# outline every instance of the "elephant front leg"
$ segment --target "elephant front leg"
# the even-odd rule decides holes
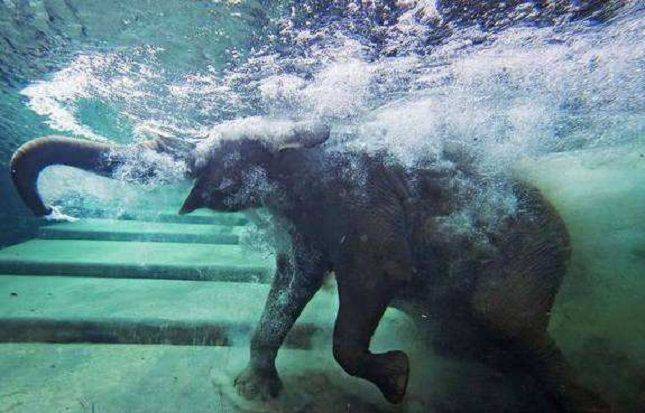
[[[293,257],[293,263],[286,254],[279,254],[277,260],[276,273],[258,326],[251,340],[249,365],[235,380],[235,386],[239,394],[247,399],[265,401],[277,396],[282,386],[276,370],[275,361],[279,349],[288,333],[306,305],[321,286],[325,270],[319,263],[308,262],[299,264],[299,256]]]
[[[346,277],[350,279],[338,277],[340,304],[333,337],[333,353],[336,360],[348,374],[365,379],[375,384],[390,403],[400,403],[405,395],[409,373],[409,363],[408,356],[403,352],[397,350],[379,354],[372,353],[369,349],[371,339],[391,299],[394,287],[388,283],[375,278],[365,279],[358,277]]]

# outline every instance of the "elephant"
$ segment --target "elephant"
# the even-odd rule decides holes
[[[466,179],[476,183],[481,180],[468,157],[445,151],[451,168],[406,167],[383,151],[348,150],[332,144],[328,126],[315,123],[297,123],[291,128],[259,137],[257,133],[222,135],[211,143],[172,153],[187,160],[186,176],[195,182],[179,213],[187,214],[201,208],[231,212],[265,208],[289,235],[290,244],[277,248],[275,273],[260,321],[251,339],[249,364],[233,382],[239,394],[247,399],[265,401],[278,396],[282,386],[276,367],[276,356],[288,332],[329,273],[333,271],[338,285],[339,306],[332,337],[333,357],[348,374],[374,383],[389,403],[401,403],[405,397],[410,369],[409,355],[399,349],[378,354],[370,352],[370,341],[386,309],[391,306],[400,309],[434,332],[429,339],[439,354],[481,362],[504,374],[522,373],[532,378],[552,411],[581,411],[605,408],[600,398],[577,383],[557,345],[547,332],[551,309],[564,276],[571,249],[567,228],[555,209],[535,187],[510,176],[505,183],[517,202],[514,210],[493,226],[481,225],[480,237],[459,236],[446,229],[445,220],[469,201],[469,190],[457,195],[454,182]],[[50,138],[26,144],[13,158],[11,165],[14,182],[25,203],[39,216],[50,212],[38,195],[35,180],[43,167],[59,162],[109,176],[122,160],[117,150],[107,145],[60,138]],[[173,145],[163,141],[147,143],[144,148],[164,153],[173,150]]]

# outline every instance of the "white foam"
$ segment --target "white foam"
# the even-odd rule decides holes
[[[59,207],[55,206],[54,206],[52,207],[51,208],[51,213],[45,216],[44,215],[44,219],[48,221],[61,222],[75,222],[79,219],[65,214],[61,212]]]
[[[642,44],[643,21],[637,15],[624,15],[604,25],[592,26],[574,22],[563,28],[518,26],[494,33],[475,27],[450,26],[451,36],[418,54],[422,39],[433,27],[445,24],[435,1],[398,1],[402,12],[398,20],[382,26],[383,48],[392,55],[375,53],[374,44],[351,32],[351,25],[327,27],[306,25],[299,30],[293,15],[282,20],[277,41],[293,49],[283,54],[265,45],[246,62],[222,72],[206,66],[184,74],[171,73],[155,57],[155,49],[140,48],[83,54],[49,79],[32,84],[23,91],[32,109],[46,118],[53,129],[100,139],[99,134],[81,120],[77,109],[84,99],[98,99],[132,122],[135,140],[160,133],[197,143],[198,164],[203,164],[219,141],[251,134],[268,142],[288,134],[289,124],[275,119],[306,120],[321,119],[333,126],[332,140],[337,147],[367,151],[387,150],[407,166],[423,158],[433,159],[439,167],[447,163],[444,152],[457,149],[467,151],[477,162],[477,170],[492,183],[482,192],[505,205],[513,202],[494,197],[496,179],[505,176],[520,159],[556,151],[621,144],[642,138],[645,127],[642,64],[645,54]],[[360,18],[361,6],[357,2],[347,14]],[[167,164],[172,173],[177,166]]]

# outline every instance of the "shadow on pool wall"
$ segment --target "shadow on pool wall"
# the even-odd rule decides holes
[[[46,23],[41,20],[43,16],[36,17],[36,13],[29,13],[25,10],[37,5],[25,5],[24,15],[18,12],[14,13],[9,10],[6,2],[0,5],[0,32],[10,40],[20,32],[22,41],[10,43],[12,47],[5,47],[7,40],[3,44],[0,60],[0,247],[15,244],[34,236],[40,223],[22,203],[13,187],[10,178],[8,164],[14,151],[24,142],[53,132],[45,123],[45,118],[38,115],[28,108],[26,98],[20,94],[20,90],[32,81],[61,66],[65,60],[61,56],[55,57],[57,51],[62,53],[64,46],[70,40],[61,32],[54,29],[53,21]]]
[[[28,238],[35,236],[39,222],[20,200],[11,182],[8,164],[14,151],[26,141],[51,132],[42,122],[42,119],[27,108],[17,90],[7,85],[0,80],[0,247],[18,243]]]
[[[4,174],[0,179],[0,199],[2,199],[0,215],[0,248],[18,243],[35,236],[39,224],[38,220],[34,219],[28,210],[22,206],[13,189],[10,179]],[[0,163],[0,168],[7,169],[6,165]]]

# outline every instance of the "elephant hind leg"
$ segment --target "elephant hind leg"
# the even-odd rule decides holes
[[[568,364],[565,360],[560,349],[552,339],[545,333],[541,339],[534,339],[528,342],[506,338],[506,344],[497,351],[491,349],[488,363],[502,371],[523,371],[535,379],[545,398],[558,412],[609,412],[609,408],[601,398],[593,392],[584,388],[577,383]]]
[[[495,410],[507,406],[503,403],[520,403],[514,406],[517,411],[572,412],[600,412],[609,411],[606,405],[598,396],[578,385],[573,374],[560,349],[545,331],[540,332],[536,331],[534,335],[528,335],[528,331],[524,331],[525,335],[510,335],[495,328],[471,313],[457,311],[450,316],[437,320],[432,338],[435,350],[441,356],[480,363],[487,366],[504,379],[498,383],[501,397],[509,395],[504,392],[513,388],[513,398],[494,401],[503,404],[486,410]],[[491,402],[483,398],[480,402]]]
[[[333,353],[336,360],[348,374],[365,379],[375,384],[390,403],[400,403],[405,395],[409,373],[409,362],[408,357],[403,351],[391,351],[380,354],[374,354],[369,351],[371,338],[391,298],[392,289],[386,285],[381,286],[370,283],[349,284],[341,277],[339,283],[339,292],[340,304],[333,337]]]
[[[486,363],[503,372],[523,372],[531,376],[537,383],[545,397],[559,411],[606,411],[606,407],[599,397],[578,385],[561,351],[548,334],[547,329],[550,313],[561,274],[564,270],[563,266],[552,264],[558,260],[534,263],[523,268],[508,266],[510,270],[484,279],[476,292],[472,303],[474,312],[473,317],[479,327],[479,336],[486,337],[487,346],[478,345]],[[550,271],[544,271],[543,266],[554,266]]]

